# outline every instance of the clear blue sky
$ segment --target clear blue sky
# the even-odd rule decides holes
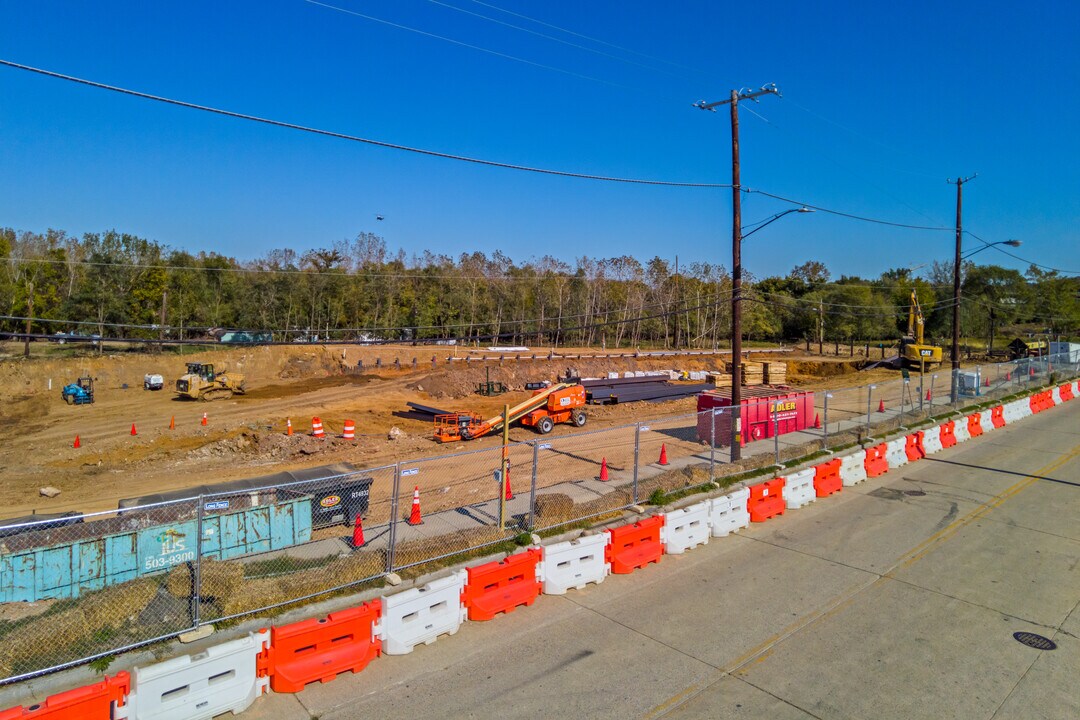
[[[0,4],[0,58],[132,89],[370,138],[513,163],[608,175],[707,182],[730,182],[728,115],[695,110],[691,102],[724,98],[734,88],[776,82],[785,98],[767,97],[742,112],[743,184],[848,212],[921,225],[952,225],[956,194],[945,178],[979,173],[965,189],[965,226],[988,240],[1023,239],[1018,255],[1075,271],[1080,240],[1080,58],[1075,45],[1080,5],[1074,2],[719,2],[455,0],[326,0],[330,4],[537,64],[520,62],[297,0],[216,2],[36,2]],[[76,233],[116,228],[191,251],[212,250],[248,260],[278,246],[306,250],[369,230],[409,253],[501,250],[514,258],[630,255],[730,264],[730,191],[628,186],[525,174],[412,155],[167,106],[0,67],[0,225],[39,231],[52,226]],[[746,241],[745,263],[754,275],[782,274],[808,259],[825,261],[835,277],[951,259],[951,233],[892,229],[818,214],[787,216]],[[752,195],[743,204],[747,224],[790,206]],[[449,5],[557,37],[563,44],[450,9]],[[507,14],[502,8],[602,41],[607,45]],[[978,260],[1025,267],[989,249]]]

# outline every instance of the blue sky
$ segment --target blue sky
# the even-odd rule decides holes
[[[674,3],[489,0],[326,0],[328,4],[483,48],[484,52],[299,0],[216,2],[54,2],[0,3],[0,58],[163,96],[386,141],[512,163],[596,174],[698,182],[730,182],[729,117],[693,109],[691,102],[724,98],[734,88],[777,82],[785,96],[745,105],[741,115],[743,184],[846,212],[919,225],[949,226],[954,222],[955,192],[945,178],[979,173],[965,189],[965,227],[991,241],[1020,238],[1019,256],[1074,271],[1080,241],[1080,95],[1080,57],[1074,48],[1080,5],[1068,2],[742,3],[696,0]],[[730,190],[642,187],[533,175],[414,155],[204,114],[0,67],[0,225],[39,231],[52,226],[77,233],[115,228],[191,251],[212,250],[248,260],[280,246],[304,251],[370,230],[408,253],[501,250],[513,258],[631,255],[730,264]],[[952,233],[891,228],[817,214],[787,216],[747,240],[743,261],[753,275],[782,274],[808,259],[826,262],[834,274],[865,274],[952,258]],[[790,206],[755,195],[743,199],[744,222],[758,221]],[[447,8],[451,6],[559,38],[563,44]],[[977,260],[1026,267],[989,249]],[[518,13],[579,35],[502,12]]]

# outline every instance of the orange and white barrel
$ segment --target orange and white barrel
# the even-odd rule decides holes
[[[312,436],[317,438],[321,438],[325,437],[323,426],[321,419],[317,417],[313,417],[312,422]]]
[[[355,425],[353,420],[345,419],[344,424],[342,438],[348,440],[355,440]]]

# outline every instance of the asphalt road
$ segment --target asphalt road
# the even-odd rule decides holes
[[[1080,402],[1073,402],[872,480],[779,518],[636,572],[563,596],[542,596],[534,605],[484,623],[466,623],[457,635],[399,657],[382,657],[358,675],[344,675],[325,685],[313,684],[297,695],[268,695],[243,714],[243,718],[340,720],[376,717],[382,720],[428,718],[760,718],[802,720],[808,718],[1079,718],[1080,702]],[[1020,630],[1052,638],[1057,650],[1035,650],[1012,638]]]

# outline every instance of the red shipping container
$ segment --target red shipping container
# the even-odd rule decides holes
[[[812,427],[814,416],[814,392],[782,386],[750,386],[742,388],[741,399],[741,446],[756,440],[774,437],[774,427],[778,426],[779,435],[799,431]],[[715,445],[720,446],[731,445],[731,391],[729,387],[704,392],[698,395],[698,439],[707,444],[712,441],[715,423]],[[712,414],[706,411],[722,408],[722,414]]]

